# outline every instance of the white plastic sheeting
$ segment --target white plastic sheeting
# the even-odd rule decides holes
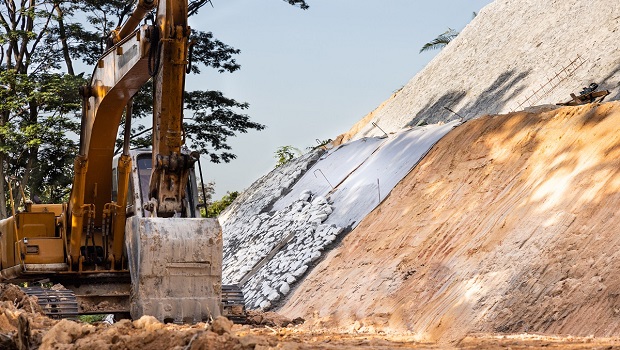
[[[432,146],[460,122],[454,122],[411,128],[384,138],[365,138],[342,145],[326,153],[302,175],[288,167],[287,176],[277,170],[258,181],[272,183],[269,178],[274,178],[292,185],[286,194],[280,197],[270,208],[265,201],[236,202],[233,210],[229,210],[224,225],[224,252],[223,277],[225,283],[242,283],[248,308],[268,308],[283,298],[325,252],[347,232],[354,227],[387,196],[397,183],[419,162]],[[252,186],[254,197],[274,197],[273,186]],[[264,203],[258,208],[257,203]]]
[[[401,179],[405,177],[411,170],[423,157],[437,141],[460,123],[456,121],[441,125],[432,125],[415,128],[402,132],[389,138],[385,143],[351,174],[346,179],[328,198],[334,207],[334,211],[325,223],[343,227],[354,227],[386,197]]]
[[[371,156],[387,139],[383,139],[374,137],[376,138],[365,138],[342,145],[330,151],[323,156],[299,180],[288,194],[280,198],[274,205],[273,210],[281,210],[299,198],[300,194],[309,189],[314,195],[325,196],[336,186],[344,180]]]

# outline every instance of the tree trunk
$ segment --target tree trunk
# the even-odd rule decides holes
[[[6,193],[5,172],[4,174],[5,166],[5,158],[4,154],[0,153],[0,183],[2,184],[0,187],[0,219],[7,218],[7,206],[6,199],[7,191]]]
[[[63,57],[66,65],[68,74],[75,75],[73,66],[71,58],[69,52],[69,46],[68,48],[66,29],[64,23],[64,16],[63,9],[61,8],[59,3],[56,3],[55,6],[59,31],[59,36],[61,41]]]
[[[20,182],[20,186],[24,186],[21,188],[25,190],[25,186],[29,183],[30,177],[32,170],[37,163],[38,157],[38,146],[28,148],[28,154],[26,164],[23,175]],[[29,114],[28,123],[32,125],[36,124],[38,120],[38,110],[39,106],[36,100],[31,100],[29,103]],[[17,189],[15,196],[15,204],[18,208],[22,200],[21,190]]]

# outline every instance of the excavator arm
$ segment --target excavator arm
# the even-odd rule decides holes
[[[189,171],[196,159],[189,155],[180,153],[182,144],[183,95],[187,62],[188,39],[190,30],[187,24],[187,0],[141,0],[133,14],[122,28],[112,33],[110,40],[113,44],[99,60],[92,76],[90,84],[82,89],[83,103],[83,117],[80,138],[80,152],[74,163],[75,174],[70,201],[71,225],[70,256],[73,264],[78,263],[83,237],[83,230],[86,220],[93,220],[96,227],[102,223],[102,209],[111,197],[112,177],[110,170],[118,127],[127,104],[140,88],[152,78],[154,87],[153,126],[153,167],[149,188],[149,200],[144,204],[150,212],[159,217],[170,217],[182,212]],[[117,264],[121,257],[124,217],[117,219],[114,241],[113,258]],[[133,30],[142,18],[157,6],[156,24]],[[131,165],[126,152],[119,163],[119,169],[126,172],[119,179],[128,179],[127,172]],[[120,183],[119,187],[119,198],[126,199],[127,183]],[[117,203],[119,207],[124,207],[125,203]]]
[[[181,154],[181,148],[183,141],[183,97],[186,68],[188,64],[188,48],[190,29],[187,23],[187,1],[161,0],[166,2],[166,6],[159,6],[157,14],[157,25],[151,30],[160,32],[150,32],[151,38],[159,38],[156,55],[159,61],[154,64],[158,68],[154,80],[153,143],[153,169],[149,189],[150,200],[147,204],[149,211],[156,213],[158,217],[170,217],[183,211],[183,198],[187,184],[188,174],[196,159],[189,155]]]

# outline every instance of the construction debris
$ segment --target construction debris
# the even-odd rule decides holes
[[[573,93],[570,94],[571,100],[564,102],[558,103],[558,105],[567,106],[574,106],[586,104],[595,102],[600,103],[610,94],[609,90],[596,91],[598,88],[598,84],[592,82],[588,87],[584,87],[578,96]]]

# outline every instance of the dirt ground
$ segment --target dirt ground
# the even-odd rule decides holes
[[[181,350],[216,349],[254,349],[258,350],[275,349],[394,349],[493,349],[500,348],[523,349],[563,348],[567,349],[620,348],[620,338],[608,339],[565,337],[553,337],[538,335],[473,335],[453,344],[440,344],[416,341],[411,333],[387,334],[383,332],[337,332],[332,329],[319,328],[315,322],[306,322],[300,319],[292,320],[273,312],[249,312],[249,325],[234,325],[224,318],[219,318],[209,324],[183,325],[163,324],[151,317],[146,316],[136,321],[125,320],[112,324],[101,322],[90,324],[68,320],[53,320],[41,314],[35,298],[27,297],[16,285],[0,284],[0,349],[7,350],[46,349],[111,349],[176,349]]]
[[[10,325],[3,324],[0,328],[0,348],[8,350],[39,349],[149,349],[157,350],[166,349],[190,350],[207,349],[254,349],[258,350],[275,349],[346,349],[495,349],[499,348],[518,349],[547,349],[551,348],[574,349],[590,349],[594,348],[609,349],[620,348],[620,338],[608,339],[565,337],[553,337],[529,334],[496,336],[484,335],[470,336],[455,344],[440,344],[416,341],[409,334],[361,333],[354,332],[338,333],[328,329],[320,330],[312,330],[303,325],[283,327],[232,325],[227,319],[218,319],[210,324],[184,325],[165,325],[148,316],[135,321],[124,320],[111,325],[104,323],[87,324],[68,320],[54,321],[39,315],[18,312],[17,320],[12,320]],[[25,323],[29,325],[29,332],[24,333],[22,328]]]
[[[565,349],[620,348],[620,338],[608,339],[566,337],[553,337],[538,335],[473,335],[453,344],[440,344],[416,341],[411,334],[388,334],[381,332],[368,333],[360,332],[338,332],[328,329],[317,329],[307,324],[297,324],[275,313],[253,313],[254,319],[261,319],[261,325],[236,325],[224,318],[219,318],[209,324],[183,325],[163,324],[148,315],[136,321],[125,320],[112,324],[102,322],[90,324],[68,320],[52,320],[38,313],[26,312],[11,301],[1,301],[0,306],[0,349],[7,350],[46,349],[87,349],[91,350],[104,349],[151,349],[155,350],[168,349],[188,350],[209,349],[217,350],[232,349],[248,350],[287,349],[291,350],[314,349],[481,349],[507,348],[512,349],[538,349],[561,348]]]

